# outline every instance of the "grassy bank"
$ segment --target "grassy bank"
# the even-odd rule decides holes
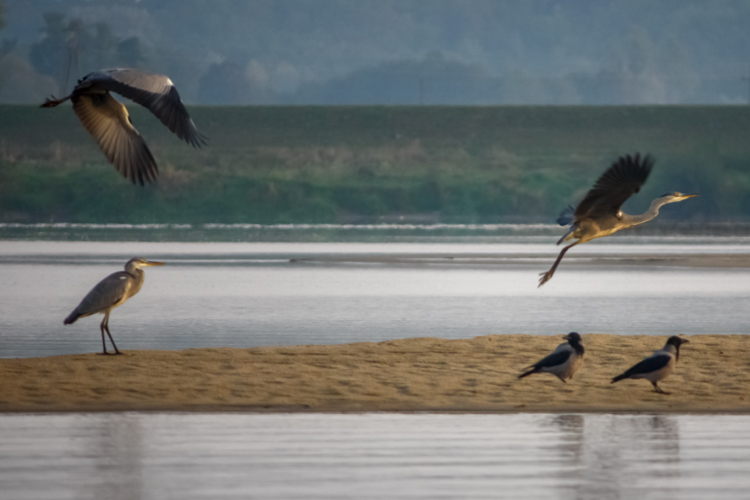
[[[402,215],[411,220],[459,222],[552,221],[565,205],[581,197],[607,165],[620,154],[639,151],[652,153],[657,159],[656,169],[643,192],[628,208],[635,211],[647,208],[650,198],[672,190],[703,193],[701,199],[671,207],[665,214],[677,218],[747,218],[750,214],[750,107],[192,107],[194,121],[211,143],[198,151],[179,141],[145,110],[131,105],[133,121],[150,145],[160,167],[159,182],[148,187],[133,186],[113,170],[67,106],[50,110],[27,106],[0,106],[0,222],[121,222],[220,223],[348,222],[389,220]]]

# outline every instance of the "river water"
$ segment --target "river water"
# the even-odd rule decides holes
[[[622,334],[745,334],[750,332],[750,318],[745,313],[750,295],[750,269],[661,267],[654,265],[618,266],[562,266],[549,284],[537,289],[538,272],[548,269],[558,249],[554,244],[506,242],[492,243],[228,243],[0,241],[0,357],[27,357],[100,351],[99,315],[83,319],[64,327],[62,321],[99,280],[120,269],[132,255],[167,262],[165,266],[146,269],[146,282],[141,292],[111,314],[110,329],[120,349],[181,349],[193,347],[249,347],[271,345],[327,344],[415,337],[469,338],[489,334],[521,333],[557,335],[571,331]],[[624,244],[589,244],[587,251],[602,254],[741,254],[750,251],[748,239],[714,240],[633,240]],[[504,256],[523,257],[519,265],[495,265],[492,260]],[[576,260],[575,249],[566,258]]]
[[[100,351],[98,315],[64,327],[62,321],[94,284],[138,254],[168,265],[148,269],[143,291],[113,313],[109,324],[120,349],[180,349],[189,347],[321,344],[426,336],[458,338],[507,333],[557,335],[570,331],[622,334],[747,334],[750,327],[745,311],[750,297],[749,269],[587,265],[561,266],[553,280],[538,290],[538,273],[548,268],[557,253],[553,237],[427,243],[178,243],[174,242],[0,241],[0,357],[23,357]],[[750,498],[750,415],[450,414],[200,414],[128,413],[0,415],[0,499],[248,498],[271,499],[405,498],[664,499]],[[631,237],[587,244],[589,254],[747,254],[750,250],[750,238],[647,238]]]
[[[457,414],[170,414],[104,413],[55,415],[0,415],[0,481],[3,499],[187,499],[198,498],[223,499],[468,499],[526,498],[541,499],[748,499],[750,484],[750,416],[542,414],[485,415]]]

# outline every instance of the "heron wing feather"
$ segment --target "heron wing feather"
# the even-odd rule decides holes
[[[587,194],[577,207],[574,214],[577,221],[587,218],[606,215],[615,216],[628,198],[639,191],[641,186],[645,183],[653,166],[653,158],[648,155],[642,157],[638,153],[634,156],[628,155],[619,158],[597,181],[594,186]]]
[[[74,111],[86,129],[94,138],[107,158],[123,176],[134,182],[144,183],[144,180],[153,181],[157,178],[158,168],[154,158],[145,142],[135,128],[130,124],[124,107],[111,96],[108,91],[103,94],[80,94],[72,97]],[[121,112],[126,116],[118,116],[117,107],[123,108]]]
[[[167,76],[149,73],[134,69],[116,69],[91,74],[86,77],[85,81],[104,89],[117,93],[147,108],[166,126],[181,139],[195,147],[199,147],[206,143],[206,139],[196,128],[186,109],[174,84]]]
[[[76,308],[75,312],[82,316],[86,316],[104,311],[119,303],[126,295],[133,279],[128,273],[122,271],[112,274],[100,281],[84,298]]]

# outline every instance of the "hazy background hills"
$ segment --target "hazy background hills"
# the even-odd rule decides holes
[[[0,36],[0,103],[36,103],[47,94],[68,91],[77,78],[92,70],[116,66],[136,66],[171,75],[187,103],[200,104],[745,104],[749,99],[750,41],[750,0],[664,0],[660,1],[544,0],[504,1],[488,0],[48,0],[3,0]]]

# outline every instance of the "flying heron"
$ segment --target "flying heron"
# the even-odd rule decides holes
[[[158,171],[155,160],[144,140],[133,125],[125,106],[113,98],[110,92],[115,92],[147,108],[166,126],[181,139],[195,147],[199,147],[206,143],[205,137],[198,132],[173,83],[168,77],[133,69],[112,69],[90,73],[80,80],[71,94],[61,99],[48,99],[40,107],[55,107],[69,99],[73,102],[73,109],[84,126],[97,142],[110,163],[126,178],[144,185],[144,179],[150,182],[155,181]]]
[[[557,241],[557,245],[572,239],[579,240],[563,248],[550,270],[540,274],[539,287],[551,279],[566,252],[575,245],[612,234],[620,230],[644,223],[656,217],[659,213],[660,207],[666,204],[678,202],[699,195],[671,192],[653,200],[648,211],[640,215],[630,215],[623,212],[620,207],[633,194],[639,192],[641,186],[646,182],[654,163],[653,158],[649,155],[642,157],[637,152],[634,156],[628,155],[619,158],[597,181],[594,186],[576,208],[569,206],[558,216],[557,223],[563,226],[572,225],[567,233]]]
[[[104,355],[111,354],[107,351],[104,334],[106,330],[116,354],[122,354],[118,349],[112,337],[108,327],[109,316],[112,309],[123,304],[140,290],[145,280],[145,272],[140,268],[159,265],[165,265],[161,262],[149,261],[141,257],[136,257],[127,262],[125,266],[125,271],[120,271],[112,274],[101,281],[89,292],[75,309],[64,321],[65,325],[72,324],[79,318],[103,312],[104,318],[100,326]]]

